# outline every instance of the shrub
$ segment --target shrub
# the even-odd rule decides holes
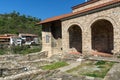
[[[2,55],[6,53],[7,52],[3,49],[0,49],[0,55]]]
[[[99,61],[94,65],[103,65],[107,62],[104,61]]]
[[[12,53],[17,54],[27,54],[31,53],[38,52],[41,50],[41,47],[36,47],[38,48],[34,47],[36,48],[32,48],[28,45],[23,45],[21,46],[15,46],[11,47],[11,49]]]

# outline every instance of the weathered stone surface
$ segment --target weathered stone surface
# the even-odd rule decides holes
[[[43,51],[41,52],[33,53],[26,55],[13,54],[7,55],[1,55],[0,57],[0,61],[20,61],[33,60],[44,58],[46,58],[48,55],[47,51]]]
[[[49,80],[60,80],[58,79],[63,80],[103,80],[101,78],[97,78],[84,76],[76,76],[64,73],[59,73],[57,74],[52,76],[46,79]]]
[[[74,51],[77,51],[83,53],[83,55],[90,55],[90,54],[92,50],[97,51],[99,51],[107,53],[112,53],[115,55],[120,54],[120,26],[119,28],[120,22],[120,8],[119,3],[111,5],[110,5],[97,10],[91,11],[74,16],[63,19],[62,20],[43,24],[42,40],[43,48],[42,50],[44,51],[48,51],[48,55],[51,56],[55,54],[66,53],[68,53],[72,50],[70,49],[74,49]],[[80,10],[86,9],[90,7],[105,3],[113,0],[101,0],[96,2],[74,10],[73,12],[76,12]],[[56,35],[60,35],[60,33],[62,37],[61,38],[57,38],[53,36]],[[49,36],[49,41],[47,44],[46,41],[46,35]],[[77,29],[75,29],[75,26],[77,26]],[[73,30],[70,29],[72,28]],[[54,31],[53,29],[54,27]],[[54,43],[54,47],[53,45]],[[54,32],[54,35],[53,34]]]
[[[119,80],[120,78],[120,63],[116,63],[110,70],[105,77],[104,80]]]

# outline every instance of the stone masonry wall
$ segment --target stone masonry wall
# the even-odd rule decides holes
[[[70,19],[69,19],[62,21],[62,43],[65,43],[61,46],[63,46],[63,52],[68,52],[69,50],[69,38],[68,29],[73,25],[77,25],[81,28],[82,32],[82,51],[84,54],[88,54],[90,53],[92,49],[91,38],[92,37],[91,32],[91,27],[92,25],[95,21],[103,19],[108,21],[112,24],[113,28],[113,48],[114,46],[113,52],[117,54],[119,51],[120,53],[120,45],[119,47],[120,43],[120,6],[118,7],[113,8],[105,10],[104,10],[90,14],[85,15]]]
[[[50,55],[58,54],[62,52],[62,37],[61,32],[62,34],[61,27],[61,22],[57,21],[53,23],[48,23],[43,25],[42,36],[42,50],[44,51],[48,51],[49,55],[48,53],[48,57],[52,56]]]
[[[55,21],[53,25],[52,23],[51,30],[51,44],[52,50],[52,54],[59,54],[63,51],[61,49],[62,47],[62,37],[61,33],[62,35],[61,26],[61,22],[57,21],[56,22]]]
[[[44,27],[42,29],[42,51],[48,51],[49,55],[48,53],[48,57],[52,55],[51,42],[51,36],[52,38],[51,31],[51,27],[50,29],[51,24],[47,23],[49,24],[45,24],[43,25]]]

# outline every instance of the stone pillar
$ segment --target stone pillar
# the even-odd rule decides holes
[[[67,32],[62,31],[62,43],[63,53],[67,53],[69,50],[69,33]]]
[[[83,30],[82,35],[82,51],[83,55],[86,55],[84,56],[89,55],[90,55],[92,49],[91,40],[91,30],[90,29],[88,30]]]
[[[44,29],[42,32],[42,51],[48,51],[48,56],[49,58],[52,54],[51,45],[51,30],[49,25],[45,26],[47,25],[43,25]]]
[[[120,55],[120,29],[114,29],[114,38],[113,36],[114,40],[114,47],[113,51],[112,51],[114,56]]]

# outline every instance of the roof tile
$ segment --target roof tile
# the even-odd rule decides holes
[[[49,18],[38,23],[38,24],[42,24],[54,21],[62,19],[73,16],[79,14],[87,12],[93,10],[107,6],[115,3],[119,3],[120,1],[120,0],[112,0],[112,1],[105,3],[92,7],[90,7],[86,9],[76,12],[62,15],[53,17],[51,18]]]

